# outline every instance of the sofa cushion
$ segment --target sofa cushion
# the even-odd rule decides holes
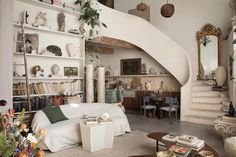
[[[69,119],[66,117],[65,116],[61,110],[60,107],[47,107],[49,108],[44,108],[43,111],[49,120],[52,124],[60,121],[67,120]]]
[[[236,137],[231,137],[227,138],[224,142],[224,145],[225,151],[228,157],[236,157]]]

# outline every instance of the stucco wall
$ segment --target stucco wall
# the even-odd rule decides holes
[[[209,23],[221,28],[223,32],[224,37],[229,33],[229,29],[231,25],[231,18],[233,14],[229,6],[230,0],[173,0],[169,0],[169,3],[173,3],[175,6],[175,11],[174,15],[170,18],[165,18],[161,16],[160,11],[161,6],[167,2],[163,0],[162,1],[156,0],[144,0],[142,1],[151,6],[151,23],[158,27],[158,28],[164,32],[179,43],[183,47],[184,47],[189,54],[193,70],[193,78],[196,79],[198,68],[198,64],[197,57],[198,59],[196,36],[196,32],[201,29],[204,24]],[[122,11],[127,13],[129,9],[134,9],[140,1],[138,0],[115,0],[115,9]],[[226,55],[223,52],[222,55]]]

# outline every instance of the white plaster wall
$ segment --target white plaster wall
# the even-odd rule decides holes
[[[161,66],[158,62],[145,52],[144,51],[140,51],[129,49],[116,48],[115,50],[114,48],[114,54],[101,54],[101,63],[104,67],[108,68],[108,66],[111,66],[113,71],[113,74],[111,75],[116,75],[114,76],[120,75],[120,60],[123,59],[137,58],[141,58],[141,62],[144,63],[146,63],[147,71],[148,73],[150,68],[154,68],[156,73],[159,74],[161,74],[159,73],[167,70]]]
[[[161,16],[160,11],[161,6],[166,3],[166,0],[144,0],[142,1],[151,6],[151,23],[153,24],[168,35],[173,39],[177,41],[179,44],[185,48],[189,55],[193,70],[193,78],[196,79],[198,68],[198,62],[197,57],[198,59],[196,36],[196,32],[202,28],[204,24],[209,23],[221,28],[223,32],[223,36],[227,36],[231,24],[230,20],[233,14],[229,6],[230,0],[169,0],[169,3],[173,3],[175,6],[175,11],[174,15],[170,18],[165,18]],[[115,0],[115,9],[122,11],[127,13],[129,9],[134,9],[140,1],[138,0]]]
[[[8,108],[12,108],[12,102],[11,98],[12,92],[12,83],[11,85],[12,79],[12,45],[13,41],[12,34],[12,12],[13,14],[12,0],[0,0],[0,64],[1,62],[0,71],[0,99],[4,99],[8,101],[8,106],[4,107],[0,107],[0,112],[4,111]]]

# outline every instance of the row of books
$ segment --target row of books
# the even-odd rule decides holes
[[[29,89],[30,95],[35,94],[47,94],[62,93],[66,93],[64,92],[75,94],[79,93],[81,90],[81,80],[77,80],[70,82],[66,82],[54,83],[48,82],[32,83],[29,85]],[[22,95],[26,95],[26,83],[20,82],[18,83],[14,83],[13,86],[13,95],[16,96]]]
[[[197,151],[201,149],[205,144],[204,140],[198,139],[198,137],[189,135],[176,136],[175,134],[171,133],[170,134],[166,134],[168,135],[162,137],[162,139],[168,141],[176,143],[176,145],[189,148]]]
[[[31,109],[32,111],[36,111],[45,108],[47,106],[56,106],[60,105],[65,104],[63,100],[64,100],[64,97],[60,96],[57,96],[56,102],[54,96],[49,96],[51,97],[42,98],[44,97],[33,97],[29,100],[31,100]],[[25,98],[13,98],[13,110],[14,108],[15,112],[21,112],[24,108],[26,112],[27,111],[29,110],[28,100]]]

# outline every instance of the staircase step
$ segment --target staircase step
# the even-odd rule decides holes
[[[225,94],[223,95],[228,96],[228,93],[224,92],[214,91],[194,91],[196,92],[192,92],[192,96],[195,97],[199,97],[200,96],[205,97],[220,96],[221,94]]]
[[[193,92],[208,91],[212,91],[212,86],[208,86],[205,85],[201,86],[193,86],[192,89]]]
[[[192,97],[192,102],[195,103],[219,103],[220,104],[224,101],[228,100],[230,98],[226,97],[213,97],[215,96],[209,97],[202,97],[198,96],[200,97]]]
[[[186,116],[186,121],[193,123],[201,124],[208,125],[214,125],[214,121],[218,118],[214,118],[208,117],[200,116],[186,115],[185,118]]]
[[[225,113],[221,111],[210,110],[204,109],[192,109],[189,114],[189,115],[196,116],[200,116],[205,117],[214,118],[216,119],[217,117],[225,115]]]
[[[223,105],[219,103],[192,103],[192,107],[190,108],[195,109],[210,110],[217,111],[221,111]]]
[[[192,81],[192,86],[203,86],[204,85],[204,81],[196,80],[197,81]]]

